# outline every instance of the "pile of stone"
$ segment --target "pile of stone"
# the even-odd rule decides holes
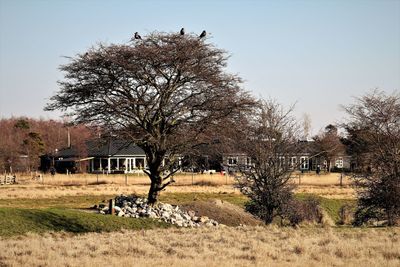
[[[155,205],[151,206],[147,203],[147,199],[134,196],[128,196],[122,195],[116,197],[115,200],[114,213],[120,217],[127,217],[136,218],[145,217],[157,219],[181,227],[195,227],[206,226],[210,227],[214,226],[218,226],[218,222],[205,216],[196,216],[195,211],[189,211],[187,212],[182,210],[177,206],[159,202]],[[108,206],[103,205],[99,205],[99,213],[104,214],[109,214],[111,213]]]

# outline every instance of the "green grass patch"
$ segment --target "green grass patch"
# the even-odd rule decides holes
[[[241,207],[243,207],[248,200],[246,196],[238,194],[230,193],[169,193],[165,194],[161,194],[160,201],[163,202],[172,204],[177,205],[181,205],[190,203],[194,201],[205,201],[213,199],[219,199]]]
[[[300,200],[304,200],[311,197],[318,199],[320,202],[321,207],[323,208],[334,221],[336,223],[338,223],[340,218],[339,219],[339,214],[340,208],[344,205],[348,205],[355,206],[357,202],[356,200],[350,199],[330,199],[318,196],[318,195],[302,193],[303,194],[296,194],[295,197]]]
[[[15,199],[0,199],[0,207],[8,207],[30,209],[57,208],[79,209],[83,209],[91,207],[96,204],[98,204],[105,200],[106,202],[117,195],[107,195],[93,196],[89,195],[87,196],[65,196],[54,198],[28,199],[21,198]],[[162,202],[169,203],[175,205],[180,205],[189,203],[198,200],[220,199],[236,205],[244,207],[245,202],[247,201],[247,197],[238,194],[228,193],[161,193],[159,200]]]
[[[114,216],[97,214],[74,210],[62,209],[27,209],[5,208],[0,208],[0,236],[7,237],[24,234],[29,232],[38,233],[53,231],[62,231],[74,233],[99,232],[104,232],[117,231],[123,229],[135,230],[159,228],[167,228],[170,224],[147,218],[142,218],[138,219],[132,218],[125,218]]]

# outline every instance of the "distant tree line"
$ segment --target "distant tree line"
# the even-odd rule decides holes
[[[82,147],[83,142],[91,137],[94,133],[89,128],[83,125],[79,125],[71,126],[62,121],[38,119],[24,117],[0,118],[0,172],[27,172],[37,170],[39,165],[39,156],[48,153],[53,153],[57,150],[68,147],[68,131],[70,134],[70,140],[74,146]]]

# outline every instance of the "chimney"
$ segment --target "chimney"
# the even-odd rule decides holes
[[[67,130],[67,136],[68,140],[67,138],[68,142],[67,144],[69,149],[71,146],[71,142],[70,131],[68,127]]]

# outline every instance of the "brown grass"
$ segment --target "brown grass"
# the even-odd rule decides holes
[[[44,174],[41,179],[32,179],[32,175],[17,176],[17,181],[21,184],[35,184],[58,185],[84,185],[102,183],[124,185],[147,185],[151,183],[148,176],[142,173],[135,174],[114,174],[110,175],[104,174],[74,174],[70,175],[62,174],[57,174],[53,176],[49,174]],[[175,181],[175,186],[191,185],[208,183],[214,185],[232,185],[235,181],[233,176],[227,175],[222,175],[218,173],[213,174],[187,173],[179,173],[173,177]]]
[[[9,239],[0,239],[0,266],[313,266],[400,266],[400,228],[384,229],[366,229],[302,228],[298,229],[271,227],[240,227],[236,228],[224,227],[219,228],[151,230],[135,232],[127,231],[97,234],[71,235],[63,233],[53,233],[42,235],[31,235]]]
[[[45,175],[43,181],[32,180],[30,176],[18,177],[19,184],[0,186],[0,199],[31,198],[52,198],[62,196],[105,195],[128,194],[147,194],[149,187],[149,178],[143,175],[127,175],[127,185],[125,185],[125,175],[95,175],[91,174],[63,175],[59,174],[53,177],[49,175]],[[218,193],[222,192],[229,193],[239,193],[238,189],[234,187],[234,180],[233,176],[223,176],[219,174],[199,174],[195,175],[178,175],[175,177],[176,183],[167,187],[165,191],[173,193],[191,192]],[[314,175],[306,174],[301,177],[301,182],[295,191],[298,193],[310,193],[333,199],[355,199],[355,192],[353,188],[350,184],[350,180],[346,177],[343,188],[338,185],[338,174]],[[298,184],[298,177],[292,181]]]
[[[55,198],[65,196],[85,196],[89,195],[94,196],[128,194],[147,194],[149,189],[149,185],[127,185],[129,186],[114,184],[101,184],[99,185],[67,185],[62,186],[40,185],[14,185],[0,186],[0,199],[7,199],[30,198],[34,199],[47,198]],[[179,193],[235,193],[239,194],[239,190],[229,186],[169,186],[162,192]]]

